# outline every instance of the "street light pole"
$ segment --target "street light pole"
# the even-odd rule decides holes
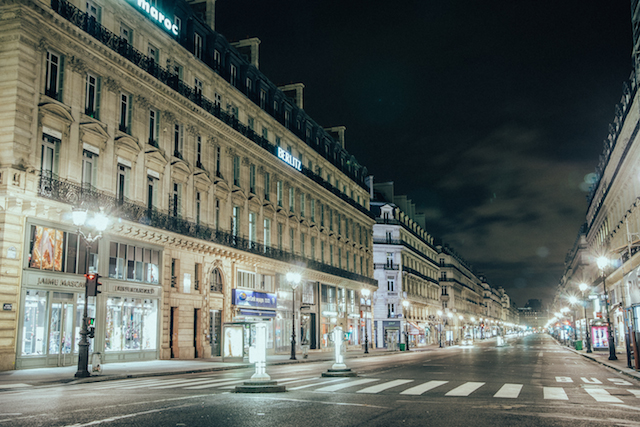
[[[586,353],[592,353],[591,344],[590,333],[589,329],[590,329],[589,321],[587,315],[587,307],[586,309],[587,304],[586,300],[584,296],[585,291],[588,289],[588,285],[586,283],[582,283],[578,286],[582,294],[582,298],[584,313],[585,320],[586,342]]]
[[[295,347],[296,342],[295,325],[295,290],[300,283],[301,277],[299,273],[290,272],[286,274],[287,281],[291,284],[292,292],[292,324],[291,347],[291,355],[290,360],[296,360]]]
[[[99,233],[94,236],[90,233],[86,236],[82,230],[87,218],[87,211],[83,209],[74,209],[72,215],[74,225],[76,225],[78,234],[81,236],[85,243],[86,254],[85,255],[85,273],[89,275],[89,247],[102,237],[102,231],[106,230],[108,223],[108,218],[101,212],[95,214],[93,219],[94,227]],[[90,344],[88,338],[89,334],[88,325],[88,288],[89,278],[87,275],[85,282],[83,317],[80,334],[81,338],[78,344],[79,349],[78,368],[74,376],[80,378],[88,377],[92,374],[88,371],[89,351]]]
[[[610,316],[609,297],[606,285],[605,269],[609,261],[606,257],[600,257],[597,261],[598,266],[601,271],[602,280],[605,299],[605,306],[607,317],[607,329],[609,349],[609,360],[617,360],[617,357],[615,353],[615,343],[611,323]]]
[[[364,298],[365,305],[365,309],[364,313],[365,317],[364,326],[365,344],[365,348],[364,353],[367,354],[369,353],[368,346],[368,340],[367,319],[367,311],[366,313],[368,296],[370,295],[370,290],[366,288],[363,288],[361,292]]]

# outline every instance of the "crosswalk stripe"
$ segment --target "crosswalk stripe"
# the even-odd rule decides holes
[[[606,389],[600,388],[585,388],[585,391],[592,396],[595,400],[599,402],[618,403],[623,403],[623,401],[614,396],[610,395]]]
[[[388,382],[368,387],[361,390],[357,391],[357,393],[368,393],[373,394],[395,387],[414,381],[412,380],[394,380]]]
[[[369,379],[363,379],[351,381],[324,387],[316,390],[318,392],[332,392],[340,390],[346,388],[350,387],[364,384],[372,382],[379,381],[377,379],[373,379],[367,378]]]
[[[156,386],[160,386],[172,384],[176,384],[181,383],[185,381],[184,379],[177,379],[173,380],[156,380],[156,383],[150,382],[140,383],[132,385],[128,385],[123,387],[120,387],[120,389],[132,389],[150,387],[155,385]]]
[[[152,389],[164,389],[178,387],[189,386],[193,386],[207,384],[219,383],[229,381],[225,379],[192,379],[184,381],[183,383],[175,383],[167,385],[148,386]]]
[[[437,381],[433,380],[410,388],[403,391],[399,394],[410,395],[420,395],[432,389],[440,386],[444,384],[448,383],[448,381]]]
[[[281,380],[277,380],[279,384],[285,385],[297,383],[307,381],[313,380],[317,380],[320,378],[316,377],[310,377],[306,378],[293,380],[289,380],[285,381]]]
[[[504,384],[500,389],[493,397],[500,398],[517,398],[519,395],[523,386],[522,384]]]
[[[543,391],[544,399],[555,400],[568,400],[568,398],[563,388],[559,387],[543,387]]]
[[[453,389],[445,394],[445,396],[467,396],[485,384],[484,382],[468,382],[464,384]]]
[[[216,383],[212,383],[201,385],[186,387],[182,387],[186,390],[198,390],[202,389],[218,387],[225,386],[233,384],[238,384],[248,380],[245,379],[240,379],[242,380],[232,380]]]
[[[627,391],[633,394],[635,397],[640,398],[640,390],[628,389]]]
[[[101,389],[121,388],[122,386],[126,386],[134,384],[145,384],[158,382],[160,380],[157,378],[153,379],[141,380],[140,379],[120,380],[113,382],[104,383],[96,386],[92,387],[94,389],[98,389],[103,390]]]
[[[304,385],[291,388],[288,390],[298,390],[308,388],[317,385],[315,382],[313,383]],[[347,377],[343,378],[339,378],[331,380],[323,381],[323,384],[338,382],[344,381],[348,379]]]

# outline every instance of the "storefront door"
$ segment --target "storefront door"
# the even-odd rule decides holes
[[[51,311],[49,327],[48,348],[48,366],[66,366],[74,364],[73,351],[73,345],[75,341],[73,336],[74,332],[74,316],[73,293],[68,293],[54,292],[51,304]]]

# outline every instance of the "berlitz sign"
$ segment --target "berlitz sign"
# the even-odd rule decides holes
[[[172,33],[173,35],[178,36],[179,29],[177,25],[155,7],[151,5],[149,1],[141,0],[137,0],[137,5],[140,10],[159,23],[168,31]]]
[[[301,171],[301,161],[298,159],[292,156],[291,154],[279,147],[277,147],[278,153],[278,157],[286,163],[293,167],[299,171]]]

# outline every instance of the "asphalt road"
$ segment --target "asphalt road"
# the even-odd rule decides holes
[[[203,374],[181,375],[29,388],[0,393],[0,426],[329,426],[640,426],[640,383],[584,358],[559,345],[546,334],[513,339],[503,348],[487,342],[469,346],[347,360],[347,364],[360,374],[355,378],[323,378],[319,375],[332,365],[325,362],[268,367],[272,378],[287,386],[287,392],[275,394],[235,394],[234,387],[252,376],[252,370],[246,369]]]

